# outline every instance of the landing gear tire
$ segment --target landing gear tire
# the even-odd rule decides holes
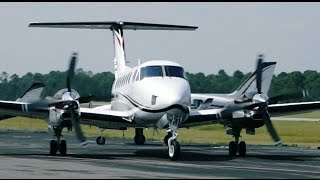
[[[104,145],[105,143],[105,137],[102,137],[100,136],[96,138],[96,143],[99,145]]]
[[[67,152],[67,144],[65,140],[61,140],[59,148],[59,151],[61,156],[65,156]]]
[[[135,136],[134,139],[136,145],[143,145],[145,142],[145,136],[143,135],[139,135],[141,136]]]
[[[50,143],[50,155],[55,156],[57,152],[58,148],[58,144],[56,140],[51,140]]]
[[[180,154],[180,145],[178,141],[174,140],[172,141],[171,142],[170,148],[168,145],[168,149],[169,157],[171,161],[177,160]]]
[[[244,157],[246,154],[246,143],[243,141],[242,140],[239,144],[239,156],[240,156]]]
[[[236,156],[237,150],[237,146],[235,142],[234,141],[230,141],[229,146],[229,156],[232,157]]]

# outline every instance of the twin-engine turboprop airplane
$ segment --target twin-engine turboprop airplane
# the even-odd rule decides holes
[[[130,127],[136,128],[135,144],[145,144],[145,139],[142,128],[150,127],[159,129],[166,128],[168,133],[164,139],[168,147],[168,155],[171,160],[176,160],[180,154],[180,145],[177,140],[179,128],[196,126],[204,124],[222,124],[227,126],[227,133],[235,136],[235,140],[229,143],[229,154],[234,157],[237,152],[244,157],[246,153],[246,146],[243,141],[239,143],[241,129],[246,129],[248,134],[254,134],[254,129],[266,125],[275,141],[280,142],[270,120],[269,112],[278,112],[295,111],[297,106],[303,109],[320,108],[320,102],[296,103],[269,105],[267,94],[275,67],[276,62],[262,62],[262,57],[258,61],[257,69],[248,80],[243,83],[234,93],[222,95],[204,94],[191,94],[190,87],[184,69],[180,64],[166,60],[152,60],[131,68],[126,65],[123,30],[197,30],[196,26],[188,26],[127,22],[67,22],[45,23],[30,23],[29,27],[68,28],[99,29],[107,29],[113,32],[115,56],[114,62],[115,68],[115,80],[112,87],[113,98],[110,105],[99,106],[94,108],[84,108],[79,106],[79,94],[71,87],[77,55],[72,55],[67,80],[67,88],[57,92],[50,101],[39,101],[35,103],[8,101],[0,101],[0,109],[1,115],[36,117],[48,120],[49,126],[57,139],[50,141],[50,154],[55,155],[58,150],[62,156],[67,154],[67,142],[61,138],[62,128],[74,128],[78,139],[82,144],[86,144],[87,140],[80,128],[80,124],[92,125],[104,129],[115,129],[124,130]],[[100,135],[97,139],[97,144],[105,144],[105,138]],[[201,100],[203,101],[197,109],[191,109],[192,105]]]

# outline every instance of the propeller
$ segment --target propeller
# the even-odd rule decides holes
[[[272,138],[276,144],[274,145],[281,145],[281,141],[271,121],[270,116],[267,110],[268,106],[268,97],[264,94],[263,94],[261,90],[262,78],[263,60],[263,55],[259,55],[258,58],[257,62],[256,77],[257,94],[253,97],[253,101],[258,102],[262,102],[257,106],[259,106],[259,110],[261,110],[262,114],[262,118],[264,121],[267,129]]]
[[[74,76],[74,72],[77,58],[77,53],[73,53],[72,57],[71,58],[69,68],[68,70],[67,83],[68,92],[72,93],[71,92],[71,84]]]
[[[82,145],[86,145],[87,143],[86,137],[84,135],[80,126],[79,119],[77,115],[76,114],[77,112],[75,111],[79,109],[79,102],[73,98],[71,94],[72,92],[71,86],[74,75],[74,73],[77,57],[77,53],[73,53],[72,57],[71,58],[67,75],[67,87],[68,91],[63,94],[62,99],[66,103],[67,108],[65,109],[68,110],[70,112],[72,124],[75,130],[77,139],[81,142]]]
[[[263,55],[261,54],[257,57],[259,57],[257,63],[256,74],[257,72],[256,77],[256,83],[258,94],[261,94],[261,86],[262,78],[262,74],[263,64],[262,66],[263,60]]]
[[[62,108],[66,111],[70,113],[71,122],[74,129],[75,130],[77,139],[80,141],[82,146],[89,144],[81,129],[79,121],[79,117],[80,113],[76,111],[80,108],[78,100],[77,100],[73,98],[78,98],[73,96],[72,95],[72,90],[71,86],[74,75],[74,73],[77,57],[77,53],[73,53],[70,61],[69,68],[67,74],[67,81],[66,87],[67,85],[67,90],[62,96],[61,100],[50,98],[32,103],[28,106],[30,110],[37,111],[53,106],[58,106]]]

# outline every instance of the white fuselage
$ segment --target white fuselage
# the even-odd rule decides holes
[[[190,86],[185,76],[185,73],[183,69],[179,64],[169,61],[149,61],[127,71],[117,77],[113,84],[112,90],[112,94],[114,97],[111,102],[111,109],[117,111],[130,111],[134,110],[134,116],[131,118],[136,122],[143,125],[156,125],[166,114],[170,114],[178,116],[184,119],[188,116],[191,97]],[[162,122],[166,123],[167,118]]]

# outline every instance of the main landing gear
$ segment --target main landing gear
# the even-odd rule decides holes
[[[66,140],[62,140],[60,139],[62,135],[61,134],[62,128],[60,127],[55,127],[53,128],[55,135],[53,136],[56,136],[57,140],[51,140],[50,143],[50,155],[55,156],[57,152],[58,151],[59,151],[61,156],[65,156],[67,153],[67,145]]]
[[[168,145],[168,141],[171,136],[172,138],[172,134],[170,130],[166,132],[168,133],[167,134],[164,138],[164,140],[163,140],[165,145]]]
[[[105,141],[105,137],[103,135],[103,131],[106,129],[100,128],[100,137],[99,135],[96,139],[96,143],[99,145],[104,145],[106,140]]]
[[[143,134],[143,128],[135,128],[135,134],[134,141],[136,145],[141,145],[145,144],[145,136]]]
[[[233,134],[235,138],[235,141],[230,141],[229,146],[229,156],[232,157],[236,156],[237,152],[239,153],[239,156],[243,156],[242,157],[246,155],[246,143],[243,141],[242,140],[239,144],[240,131],[242,130],[235,130],[234,129]]]

